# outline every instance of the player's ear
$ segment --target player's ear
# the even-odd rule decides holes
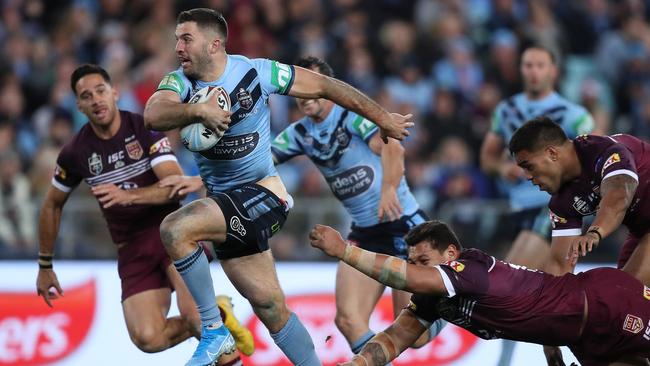
[[[549,158],[553,161],[557,161],[558,159],[558,154],[559,152],[557,146],[551,145],[550,145],[545,148],[545,151]]]
[[[457,259],[459,255],[460,254],[458,249],[455,245],[451,244],[449,244],[447,248],[445,250],[443,254],[444,257],[446,261],[449,261]]]

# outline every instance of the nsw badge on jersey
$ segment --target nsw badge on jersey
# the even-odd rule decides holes
[[[248,110],[253,106],[253,100],[250,92],[244,88],[240,88],[236,95],[238,101],[241,108]]]

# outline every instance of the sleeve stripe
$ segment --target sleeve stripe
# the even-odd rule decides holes
[[[612,176],[623,174],[627,175],[633,178],[638,182],[638,175],[634,172],[630,170],[624,169],[620,169],[618,170],[612,171],[605,175],[602,179],[603,180],[604,180]]]
[[[492,263],[488,270],[488,273],[492,271],[496,264],[496,259],[493,257],[491,257],[492,261]]]
[[[436,268],[440,273],[443,280],[444,285],[448,293],[448,297],[452,297],[456,295],[456,292],[450,279],[446,272],[438,265],[437,265],[433,268]]]
[[[71,192],[72,188],[64,185],[59,182],[54,178],[52,178],[51,183],[53,186],[59,190],[64,192],[67,193]]]
[[[572,229],[552,230],[552,237],[575,236],[578,236],[582,234],[582,229],[580,228],[574,228]]]
[[[168,161],[172,161],[177,162],[177,158],[172,154],[166,154],[153,158],[151,161],[151,167],[153,167],[163,162]]]
[[[286,95],[289,93],[294,82],[295,76],[295,69],[294,65],[287,65],[290,67],[291,71],[291,77],[287,85],[281,93],[282,95]]]

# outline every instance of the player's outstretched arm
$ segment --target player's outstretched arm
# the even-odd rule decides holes
[[[444,295],[448,294],[440,274],[436,268],[418,266],[410,264],[399,258],[364,250],[355,246],[348,245],[343,239],[338,231],[328,226],[316,225],[309,234],[311,245],[323,251],[330,256],[336,257],[370,277],[389,287],[414,293]]]
[[[384,331],[379,333],[372,338],[353,359],[342,365],[351,366],[368,366],[385,365],[396,358],[414,342],[427,330],[410,310],[404,309],[390,326]]]
[[[412,115],[402,115],[394,113],[390,113],[377,103],[350,85],[342,81],[296,66],[295,67],[295,76],[294,81],[288,94],[295,97],[304,98],[325,98],[368,119],[380,127],[383,140],[387,143],[387,138],[390,137],[400,140],[409,135],[408,129],[414,125],[410,120]]]
[[[39,270],[36,283],[37,290],[37,294],[42,297],[48,306],[52,307],[51,300],[56,299],[64,294],[53,268],[52,262],[54,254],[55,241],[59,230],[62,211],[63,207],[69,196],[69,192],[64,192],[52,186],[48,190],[39,215],[39,226],[38,230],[39,240]],[[56,292],[52,291],[53,288]]]

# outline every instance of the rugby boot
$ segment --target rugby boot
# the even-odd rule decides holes
[[[251,356],[255,350],[253,335],[247,327],[240,323],[238,319],[235,316],[233,310],[232,299],[225,295],[218,295],[216,298],[217,305],[222,311],[222,316],[224,324],[231,333],[236,343],[237,349],[246,356]]]
[[[224,325],[218,326],[203,326],[201,338],[198,346],[191,358],[184,366],[210,366],[214,365],[222,354],[228,354],[234,352],[236,348],[234,339],[228,330]]]

